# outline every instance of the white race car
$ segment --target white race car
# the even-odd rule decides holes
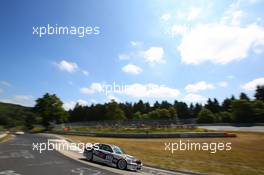
[[[134,157],[126,154],[122,151],[122,149],[115,145],[97,143],[92,146],[88,148],[85,148],[84,151],[83,155],[85,156],[88,161],[93,161],[103,163],[113,167],[116,167],[122,170],[128,169],[129,170],[134,170],[132,171],[140,170],[142,167],[142,162]]]

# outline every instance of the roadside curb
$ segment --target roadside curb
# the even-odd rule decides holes
[[[7,136],[7,133],[2,133],[4,134],[0,134],[0,139],[1,139]]]

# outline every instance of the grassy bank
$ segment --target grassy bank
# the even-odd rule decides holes
[[[12,137],[10,136],[12,135],[8,134],[7,135],[1,138],[0,139],[0,143],[4,142],[10,139]]]
[[[214,174],[223,174],[244,175],[253,174],[257,175],[264,174],[264,145],[264,133],[237,133],[237,138],[198,138],[190,139],[186,138],[182,139],[134,139],[112,138],[102,138],[78,136],[64,136],[71,139],[83,142],[91,142],[89,143],[101,142],[115,144],[123,148],[126,152],[139,158],[147,165],[169,169],[182,170]],[[191,142],[232,142],[232,151],[220,151],[214,154],[210,153],[207,151],[175,151],[172,155],[169,151],[164,151],[164,142],[179,142],[180,140],[187,142],[188,140]]]

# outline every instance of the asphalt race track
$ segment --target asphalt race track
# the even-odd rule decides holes
[[[56,151],[45,151],[40,154],[38,151],[32,151],[32,143],[43,142],[47,142],[47,137],[38,135],[30,134],[26,134],[24,135],[19,135],[8,141],[0,144],[0,175],[112,175],[116,174],[109,171],[104,170],[89,166],[76,161],[64,156]]]

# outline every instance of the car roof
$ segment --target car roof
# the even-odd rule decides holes
[[[97,144],[101,145],[99,144],[103,145],[107,145],[111,147],[119,147],[117,146],[112,144],[104,143],[95,143]]]

